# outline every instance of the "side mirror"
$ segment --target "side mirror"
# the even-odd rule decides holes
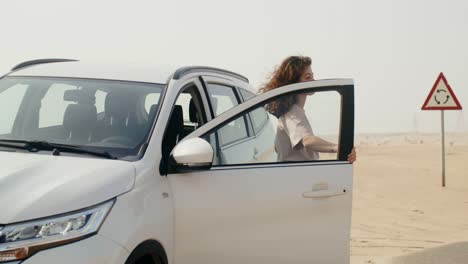
[[[214,151],[212,147],[208,142],[203,139],[199,138],[192,138],[183,141],[176,145],[171,154],[172,157],[175,162],[175,166],[178,171],[182,170],[206,169],[211,167],[213,160],[214,155]]]

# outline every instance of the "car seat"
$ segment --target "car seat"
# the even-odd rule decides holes
[[[192,123],[195,123],[195,129],[202,125],[203,123],[203,119],[200,112],[197,108],[194,102],[193,98],[191,98],[189,104],[189,118]]]
[[[158,108],[158,104],[153,104],[150,108],[148,115],[148,122],[150,122],[154,119]]]
[[[127,145],[132,145],[137,142],[139,142],[144,135],[148,124],[138,124],[136,117],[137,101],[138,97],[133,93],[118,91],[111,91],[106,96],[104,107],[104,115],[103,119],[99,124],[95,131],[93,137],[95,141],[100,141],[108,139],[115,139],[122,144]]]
[[[117,126],[125,127],[129,126],[133,119],[131,118],[134,113],[134,109],[136,108],[136,101],[134,96],[131,96],[131,94],[118,91],[110,92],[106,95],[104,109],[105,113],[104,118],[104,123],[111,126]]]
[[[181,105],[175,105],[167,126],[163,142],[163,154],[168,155],[178,142],[181,138],[183,131],[183,125],[184,127],[183,118],[183,110]]]
[[[68,134],[68,141],[69,141],[75,144],[85,144],[89,143],[92,131],[96,128],[97,115],[97,111],[95,105],[85,104],[71,104],[68,105],[64,114],[63,126]]]

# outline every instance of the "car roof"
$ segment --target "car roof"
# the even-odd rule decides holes
[[[107,63],[92,61],[61,61],[63,62],[46,63],[36,64],[17,69],[13,68],[13,72],[7,75],[10,76],[29,76],[52,77],[84,78],[95,79],[118,80],[157,83],[166,83],[168,79],[178,68],[174,66],[147,64],[139,64],[134,62],[124,63]]]
[[[245,77],[236,73],[216,68],[200,66],[192,66],[178,67],[174,65],[169,65],[149,63],[138,63],[132,62],[124,63],[114,62],[82,61],[63,59],[41,59],[21,63],[15,66],[7,76],[25,76],[56,77],[81,78],[98,79],[132,81],[164,84],[171,78],[178,79],[185,74],[196,72],[201,72],[205,73],[212,72],[229,76],[248,83],[248,79]]]

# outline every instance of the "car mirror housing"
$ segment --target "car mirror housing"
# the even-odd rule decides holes
[[[206,140],[196,137],[198,138],[191,138],[183,141],[176,145],[171,154],[173,160],[175,164],[175,168],[179,171],[187,171],[201,169],[206,169],[210,168],[213,162],[214,151],[211,145]]]

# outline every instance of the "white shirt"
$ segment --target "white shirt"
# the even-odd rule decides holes
[[[288,112],[280,117],[278,120],[277,132],[275,140],[275,149],[278,155],[278,161],[296,161],[319,160],[319,152],[309,152],[304,148],[303,141],[304,137],[309,136],[315,136],[304,110],[295,103]]]

